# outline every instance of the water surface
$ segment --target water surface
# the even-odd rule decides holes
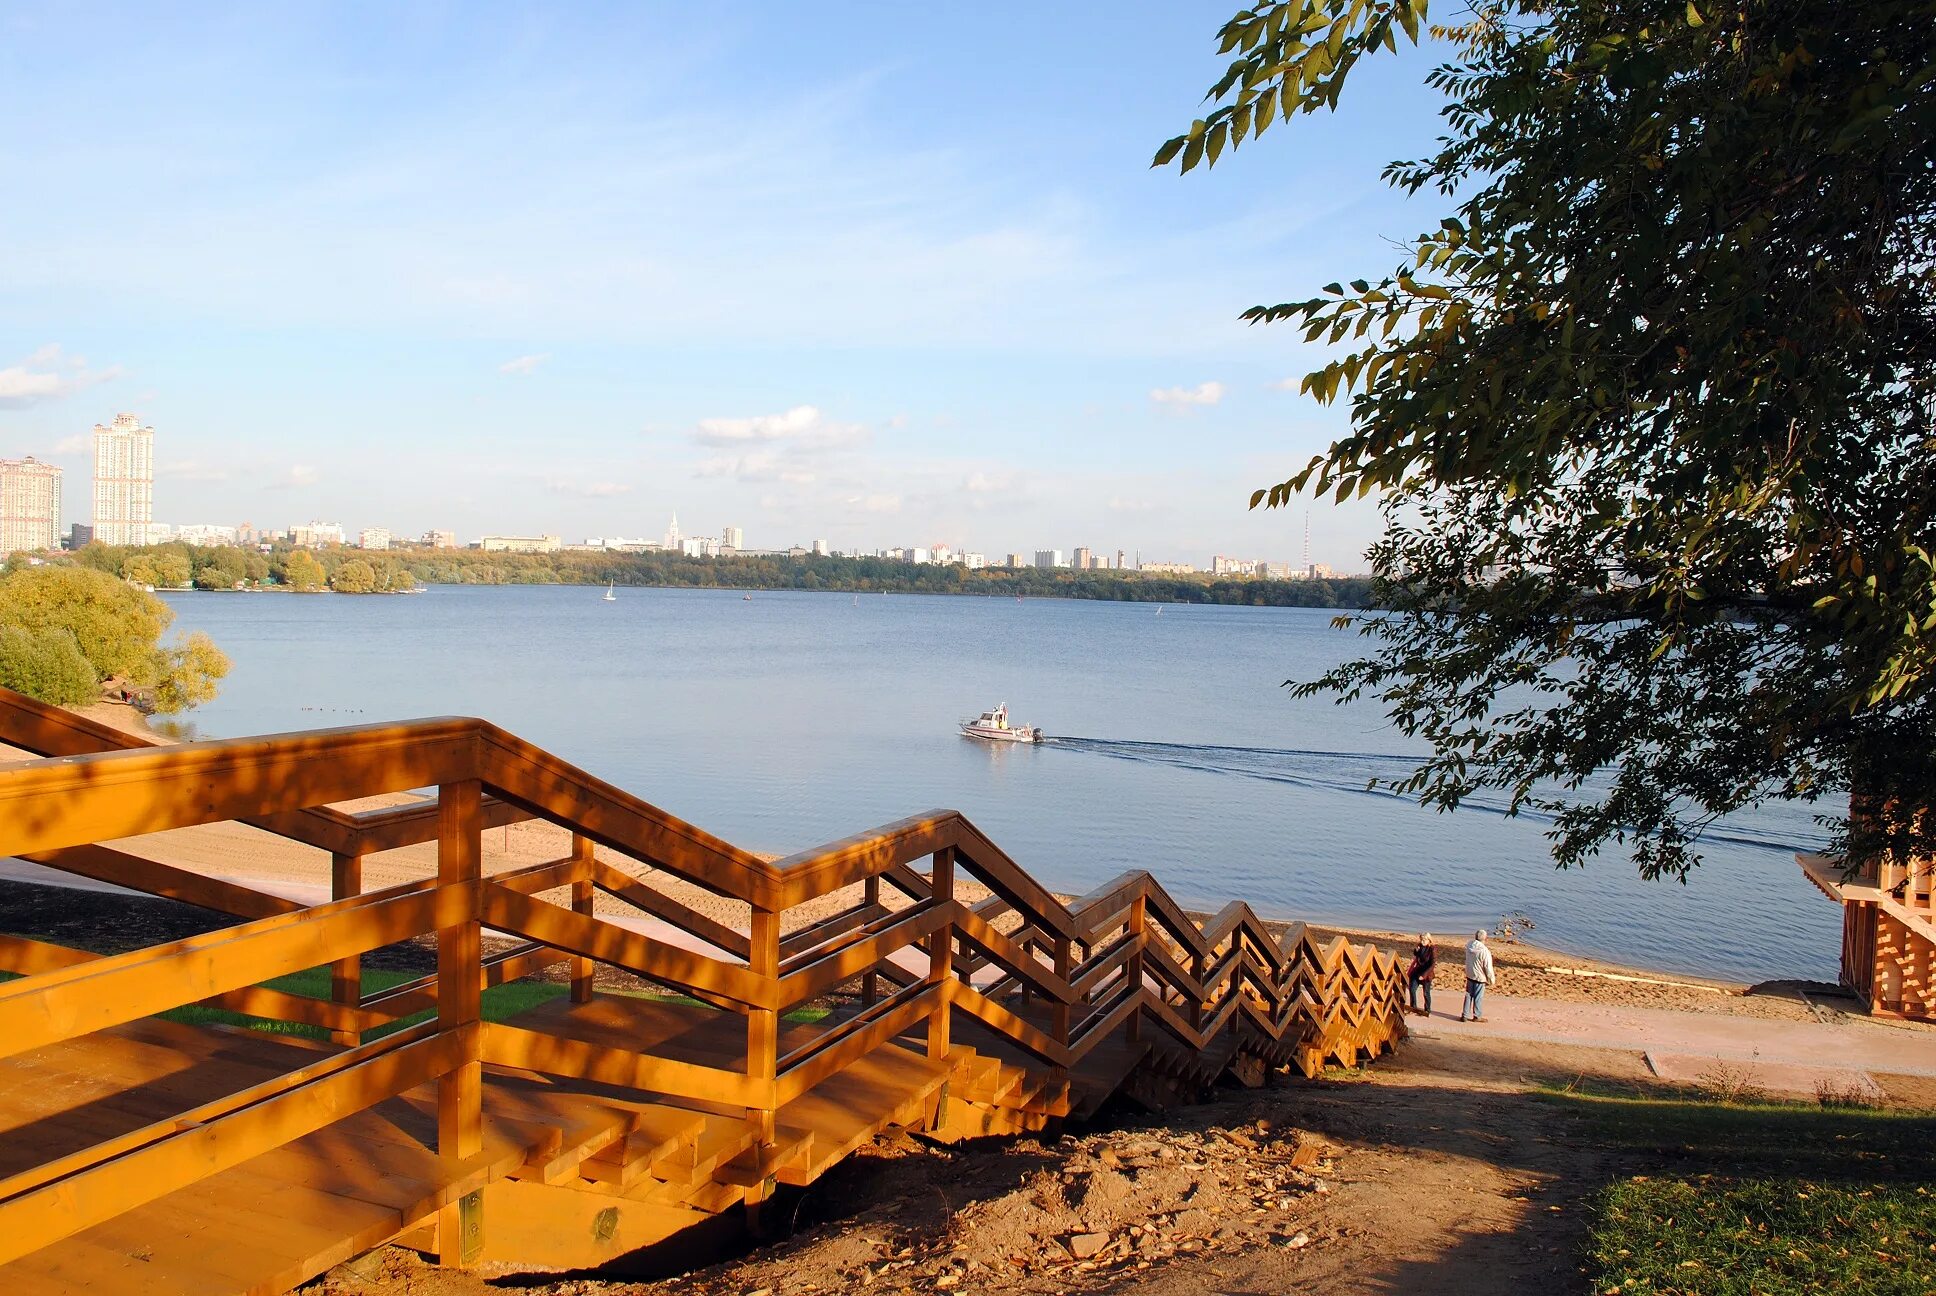
[[[1364,788],[1369,778],[1404,773],[1412,746],[1371,706],[1290,699],[1281,682],[1318,674],[1362,643],[1331,628],[1329,610],[1183,606],[932,596],[626,589],[609,605],[600,588],[442,586],[415,597],[169,594],[183,627],[209,631],[236,663],[218,699],[192,716],[202,734],[226,736],[442,714],[479,714],[748,849],[787,852],[933,807],[960,808],[1023,865],[1057,890],[1080,892],[1130,867],[1149,867],[1183,902],[1208,908],[1241,897],[1267,915],[1453,934],[1522,910],[1537,923],[1532,939],[1571,952],[1665,969],[1736,977],[1835,976],[1840,913],[1802,879],[1791,854],[1821,838],[1807,809],[1783,807],[1743,816],[1717,833],[1691,883],[1643,883],[1621,856],[1569,873],[1552,868],[1537,820],[1504,818],[1496,800],[1444,815]],[[958,737],[955,722],[999,701],[1056,741],[995,747]]]

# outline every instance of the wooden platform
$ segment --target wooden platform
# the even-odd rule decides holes
[[[1153,1107],[1186,1100],[1225,1075],[1247,1084],[1381,1055],[1403,1037],[1400,972],[1390,952],[1268,928],[1242,903],[1193,919],[1140,869],[1065,904],[954,811],[933,811],[773,862],[743,851],[480,720],[459,718],[163,747],[0,690],[0,742],[39,757],[0,766],[0,854],[232,915],[234,926],[115,956],[0,935],[0,1075],[0,1292],[277,1293],[386,1240],[418,1248],[442,1263],[520,1270],[610,1268],[752,1216],[779,1190],[810,1183],[893,1127],[944,1140],[1041,1130],[1119,1097]],[[139,854],[142,835],[234,821],[302,843],[327,864],[332,900],[312,907]],[[485,876],[482,832],[529,818],[556,825],[560,858]],[[410,939],[436,946],[436,974],[366,993],[359,962],[367,952]],[[571,992],[499,1023],[482,1018],[483,991],[561,967]],[[156,1015],[197,1003],[327,1033],[328,1045],[235,1028],[171,1025]],[[436,876],[362,894],[365,856],[436,842]],[[745,930],[724,926],[653,883],[663,873],[732,899],[749,915]],[[436,801],[353,813],[337,804],[434,785]],[[659,998],[594,992],[598,963],[666,992]],[[328,967],[327,1000],[273,988],[279,976]],[[671,941],[601,914],[600,896],[677,930]],[[838,1010],[810,1022],[786,1014],[834,995]],[[956,876],[976,880],[990,898],[958,900]],[[485,955],[486,928],[517,943]]]

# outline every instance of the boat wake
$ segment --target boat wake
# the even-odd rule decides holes
[[[1214,776],[1237,777],[1282,785],[1410,802],[1413,798],[1389,787],[1415,770],[1420,757],[1391,753],[1370,753],[1147,742],[1048,735],[1041,740],[1045,747],[1133,762],[1164,765]],[[1778,823],[1755,831],[1766,811],[1734,817],[1736,821],[1716,825],[1703,834],[1703,840],[1787,853],[1819,843],[1821,835],[1804,807],[1788,807]],[[1506,817],[1510,802],[1504,794],[1489,789],[1466,798],[1461,808]],[[1538,823],[1552,823],[1551,814],[1523,807],[1516,817]]]

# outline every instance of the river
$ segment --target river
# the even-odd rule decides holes
[[[410,598],[168,593],[181,628],[206,630],[235,662],[219,698],[188,717],[197,734],[221,737],[443,714],[481,715],[749,850],[788,852],[932,807],[957,807],[1049,886],[1078,893],[1130,867],[1148,867],[1184,903],[1208,908],[1242,897],[1268,916],[1455,935],[1519,911],[1534,919],[1533,942],[1577,954],[1665,970],[1753,980],[1780,975],[1835,979],[1840,913],[1804,881],[1791,855],[1822,838],[1807,807],[1773,807],[1734,819],[1713,835],[1690,883],[1642,882],[1618,853],[1571,872],[1552,868],[1538,819],[1504,817],[1495,798],[1443,815],[1365,787],[1370,777],[1403,774],[1416,747],[1391,729],[1375,705],[1291,699],[1281,682],[1320,674],[1363,642],[1330,626],[1330,611],[928,596],[627,588],[610,604],[592,587],[436,587]],[[957,736],[959,719],[1005,700],[1015,718],[1053,737],[1040,746],[991,746]]]

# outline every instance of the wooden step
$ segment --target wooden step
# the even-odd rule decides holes
[[[623,1192],[639,1180],[655,1173],[663,1163],[694,1150],[708,1118],[704,1115],[679,1108],[652,1106],[627,1113],[633,1127],[576,1164],[577,1173],[586,1181],[614,1192]],[[565,1182],[563,1178],[551,1178],[544,1182]]]
[[[769,1144],[754,1144],[717,1168],[712,1177],[716,1182],[744,1188],[757,1188],[779,1177],[784,1169],[809,1159],[815,1139],[815,1132],[809,1129],[804,1131],[776,1130],[776,1142]],[[805,1182],[797,1177],[793,1182]]]

